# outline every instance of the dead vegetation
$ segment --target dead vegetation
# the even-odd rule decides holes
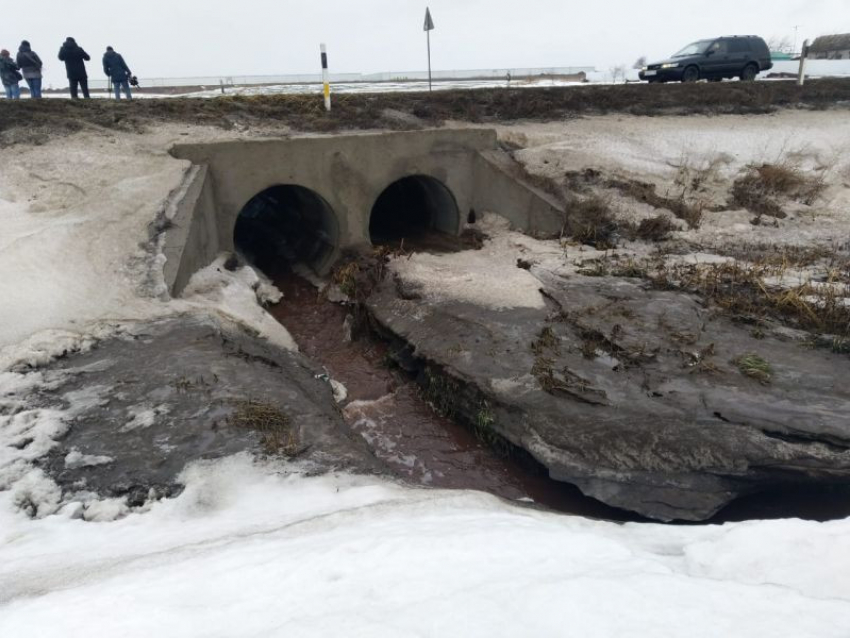
[[[624,195],[654,208],[668,210],[676,217],[686,222],[691,229],[699,228],[706,205],[702,199],[694,197],[688,186],[681,186],[674,184],[677,192],[672,196],[659,194],[655,185],[637,180],[630,180],[619,178],[611,178],[604,183],[606,187],[617,190]]]
[[[834,335],[840,338],[850,337],[850,281],[837,271],[830,272],[825,281],[806,280],[798,285],[784,286],[771,283],[770,279],[781,278],[784,269],[766,264],[730,262],[721,264],[681,264],[650,269],[649,279],[655,286],[667,289],[679,289],[698,294],[734,319],[755,325],[766,320],[775,320],[798,329],[821,335]]]
[[[656,289],[685,291],[697,295],[721,313],[737,321],[753,325],[753,337],[765,338],[764,325],[772,321],[810,333],[817,342],[812,344],[841,352],[850,341],[850,256],[824,247],[773,247],[772,251],[753,248],[752,259],[739,261],[741,255],[722,263],[688,263],[659,251],[649,258],[613,254],[586,261],[577,272],[582,276],[640,278]]]
[[[771,381],[773,374],[773,370],[769,363],[756,353],[749,353],[737,357],[733,362],[738,368],[741,373],[748,377],[755,379],[764,385],[768,385]]]
[[[836,271],[839,276],[842,272],[846,273],[845,278],[850,280],[850,244],[844,247],[837,245],[832,246],[818,245],[809,246],[801,245],[786,245],[782,246],[766,243],[753,243],[747,244],[720,245],[707,247],[714,254],[730,257],[737,260],[753,262],[781,273],[791,269],[807,268],[817,265],[828,272]]]
[[[550,88],[458,90],[429,93],[353,94],[335,95],[333,112],[325,113],[320,96],[310,95],[232,96],[213,98],[178,98],[137,100],[132,102],[97,100],[73,102],[69,100],[7,101],[0,103],[0,130],[3,144],[43,143],[53,136],[94,128],[136,132],[158,123],[169,122],[247,129],[284,125],[296,130],[328,132],[346,129],[412,129],[436,125],[444,121],[489,122],[519,120],[553,121],[581,115],[619,112],[640,115],[742,113],[765,113],[781,108],[824,108],[850,102],[850,81],[839,79],[814,80],[801,87],[789,82],[692,84],[649,87],[641,85],[598,86]]]
[[[642,220],[634,229],[633,238],[649,242],[660,242],[669,239],[671,233],[678,229],[666,215],[658,215],[653,217]]]
[[[609,201],[597,195],[592,195],[586,198],[574,197],[567,204],[567,212],[566,233],[579,243],[593,246],[601,251],[616,247],[616,238],[619,233],[619,226],[614,215],[611,210]]]
[[[289,417],[273,404],[261,401],[249,400],[235,402],[235,409],[227,421],[230,426],[254,431],[259,433],[264,450],[269,454],[296,457],[299,453],[299,445],[296,432],[292,426]]]
[[[745,174],[735,180],[731,189],[729,207],[745,208],[756,215],[758,221],[763,215],[783,220],[787,215],[782,207],[789,201],[794,201],[811,206],[822,194],[826,187],[825,172],[807,173],[798,167],[786,162],[778,164],[765,164],[749,167]]]
[[[371,248],[368,252],[352,252],[344,256],[334,268],[331,274],[331,281],[352,301],[359,305],[371,294],[374,289],[383,279],[386,273],[386,267],[392,257],[405,256],[409,254],[404,250],[403,241],[401,247],[376,246]]]
[[[605,192],[615,191],[626,197],[661,210],[669,211],[676,217],[686,222],[691,229],[699,227],[706,204],[702,197],[696,197],[692,190],[695,183],[701,188],[704,175],[691,174],[685,182],[679,183],[678,179],[670,187],[676,191],[676,196],[660,195],[654,184],[620,177],[606,177],[602,172],[592,168],[581,171],[566,172],[561,185],[561,198],[566,201],[567,217],[566,233],[576,241],[604,250],[616,247],[617,239],[621,238],[654,242],[666,241],[678,228],[668,214],[661,213],[637,223],[617,219],[612,210],[611,198]]]
[[[545,392],[554,396],[564,396],[585,403],[593,405],[608,405],[607,396],[604,390],[595,387],[587,380],[564,366],[557,367],[555,359],[561,355],[560,339],[556,335],[551,326],[545,326],[536,341],[532,343],[532,351],[535,355],[535,361],[532,370],[532,374]]]

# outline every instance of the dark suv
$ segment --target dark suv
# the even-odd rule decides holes
[[[695,42],[689,45],[668,59],[650,64],[642,69],[639,75],[640,79],[651,83],[675,81],[694,82],[703,79],[714,81],[737,77],[745,81],[753,81],[759,72],[769,70],[773,66],[768,46],[762,38],[755,36],[729,36]]]

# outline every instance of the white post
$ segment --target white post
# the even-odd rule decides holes
[[[426,32],[427,34],[427,41],[428,63],[428,74],[429,92],[432,91],[432,81],[431,58],[430,35],[430,29]]]
[[[323,42],[320,46],[321,52],[322,71],[323,79],[323,84],[324,102],[326,111],[330,112],[331,108],[330,85],[329,80],[328,59],[326,46]]]
[[[806,61],[809,51],[809,40],[805,40],[802,49],[800,59],[800,65],[798,79],[798,86],[803,86],[805,82],[805,71]]]

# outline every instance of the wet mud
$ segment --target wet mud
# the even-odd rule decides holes
[[[275,348],[232,326],[224,326],[211,317],[172,319],[132,328],[117,337],[99,343],[90,351],[63,358],[47,372],[50,382],[41,394],[29,398],[37,406],[67,410],[67,428],[54,447],[36,463],[67,493],[90,492],[103,497],[126,497],[129,507],[142,506],[148,499],[174,496],[182,491],[181,473],[188,464],[198,460],[220,458],[244,452],[260,456],[281,451],[268,449],[269,435],[243,417],[244,427],[234,419],[234,414],[255,412],[258,426],[263,416],[272,412],[290,426],[295,456],[312,470],[347,469],[365,474],[384,471],[360,438],[352,435],[333,406],[333,398],[327,384],[316,378],[318,373],[300,354]]]
[[[412,484],[438,488],[480,490],[511,500],[536,504],[566,514],[624,522],[651,522],[638,514],[610,506],[583,494],[576,486],[551,479],[546,469],[522,453],[505,455],[501,449],[480,441],[473,429],[441,414],[430,403],[412,375],[392,365],[394,347],[371,331],[351,335],[353,315],[350,308],[330,301],[311,283],[284,267],[267,272],[284,295],[284,301],[270,309],[270,313],[289,330],[304,354],[334,379],[345,385],[348,394],[341,407],[348,427],[364,438],[374,453],[395,475]],[[820,521],[839,519],[850,515],[850,486],[789,486],[739,498],[701,524],[716,524],[757,519],[799,518]],[[425,240],[430,247],[450,252],[463,248],[457,242],[437,242]]]
[[[348,307],[329,301],[308,281],[284,266],[265,272],[285,296],[282,302],[270,308],[269,312],[289,330],[304,355],[326,370],[328,377],[346,386],[347,396],[341,405],[345,420],[352,430],[362,436],[375,454],[399,477],[410,483],[435,488],[480,490],[511,500],[535,503],[561,512],[611,520],[643,520],[638,516],[585,497],[576,487],[549,479],[543,468],[525,465],[516,459],[506,458],[479,440],[469,428],[437,413],[424,397],[420,388],[409,374],[392,366],[388,344],[369,332],[351,335],[352,315]],[[455,242],[442,242],[431,238],[423,241],[439,250],[452,251],[460,246]]]

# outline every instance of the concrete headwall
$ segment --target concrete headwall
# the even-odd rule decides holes
[[[179,294],[193,273],[211,262],[220,251],[233,250],[233,233],[239,214],[252,198],[270,187],[295,184],[312,190],[327,202],[337,217],[338,233],[336,249],[320,264],[313,265],[320,272],[328,270],[344,249],[370,244],[369,224],[371,212],[379,196],[393,183],[410,175],[434,178],[450,189],[457,207],[457,219],[446,230],[459,234],[469,210],[498,212],[512,221],[517,228],[540,234],[556,235],[563,226],[563,214],[557,204],[535,189],[518,181],[503,165],[512,161],[499,150],[495,131],[483,129],[439,130],[325,137],[304,137],[285,140],[251,141],[177,145],[171,153],[200,167],[178,208],[174,231],[166,238],[166,279],[174,294]]]

